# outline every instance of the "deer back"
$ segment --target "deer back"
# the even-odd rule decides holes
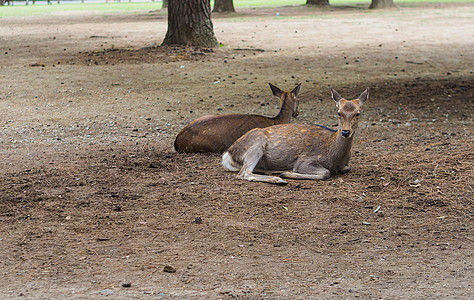
[[[225,115],[215,115],[205,116],[195,120],[181,130],[176,139],[174,144],[176,151],[189,153],[194,152],[202,152],[200,153],[210,152],[221,153],[228,149],[230,145],[243,135],[250,130],[255,128],[266,127],[276,124],[275,119],[257,115],[231,114]]]
[[[263,128],[290,121],[292,116],[298,115],[298,103],[297,96],[301,88],[301,83],[290,92],[282,91],[274,85],[270,84],[273,94],[280,98],[280,111],[278,115],[272,118],[259,115],[245,114],[233,114],[204,116],[195,120],[181,130],[176,137],[174,145],[177,152],[210,152],[221,153],[228,149],[235,141],[250,130],[256,128]]]

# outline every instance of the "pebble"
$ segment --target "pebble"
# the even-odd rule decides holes
[[[175,273],[176,271],[177,270],[173,267],[169,265],[166,265],[163,270],[164,272],[171,273]]]

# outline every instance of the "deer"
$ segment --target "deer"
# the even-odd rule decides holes
[[[174,145],[175,150],[180,153],[203,153],[207,152],[216,153],[222,153],[228,149],[235,141],[251,129],[258,128],[263,128],[279,124],[289,123],[292,117],[297,117],[299,113],[298,107],[299,101],[297,97],[301,89],[301,84],[299,84],[291,91],[284,91],[269,82],[273,95],[280,99],[280,112],[274,117],[268,117],[252,114],[236,114],[210,115],[201,117],[193,121],[182,129],[178,134],[175,140]]]
[[[251,130],[236,141],[222,156],[222,165],[226,171],[239,171],[237,178],[242,179],[283,185],[289,183],[284,179],[297,179],[324,180],[329,178],[333,175],[348,173],[351,169],[349,162],[351,149],[355,132],[357,128],[362,105],[367,101],[369,94],[368,88],[355,100],[347,100],[341,97],[335,90],[331,88],[331,97],[335,102],[338,109],[338,126],[337,131],[321,125],[287,124],[277,125],[265,128]],[[273,176],[277,172],[280,176]]]

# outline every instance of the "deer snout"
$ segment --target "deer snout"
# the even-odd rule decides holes
[[[292,117],[297,117],[299,115],[299,111],[294,111],[292,115]]]
[[[342,136],[347,138],[348,137],[349,137],[351,133],[350,130],[342,130],[341,135],[342,133]]]

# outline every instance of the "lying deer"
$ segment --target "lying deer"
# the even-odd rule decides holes
[[[349,160],[352,143],[355,131],[358,125],[361,107],[368,98],[370,90],[366,89],[356,100],[347,100],[341,97],[335,90],[331,89],[331,95],[338,108],[338,131],[319,125],[307,125],[287,124],[274,126],[262,129],[253,129],[239,139],[223,154],[222,164],[228,171],[239,171],[238,178],[253,181],[258,181],[279,184],[288,183],[282,178],[323,180],[328,178],[333,174],[342,174],[350,171]],[[268,175],[272,173],[282,173],[279,177]],[[265,174],[253,174],[254,169]]]
[[[297,97],[301,89],[301,84],[299,84],[290,92],[283,91],[269,82],[273,95],[280,98],[280,110],[277,116],[272,118],[259,115],[237,114],[215,115],[204,116],[195,120],[181,130],[178,134],[174,143],[175,151],[182,152],[212,152],[221,153],[228,149],[235,141],[250,130],[256,128],[262,128],[279,124],[289,123],[292,117],[298,116],[298,101]]]

